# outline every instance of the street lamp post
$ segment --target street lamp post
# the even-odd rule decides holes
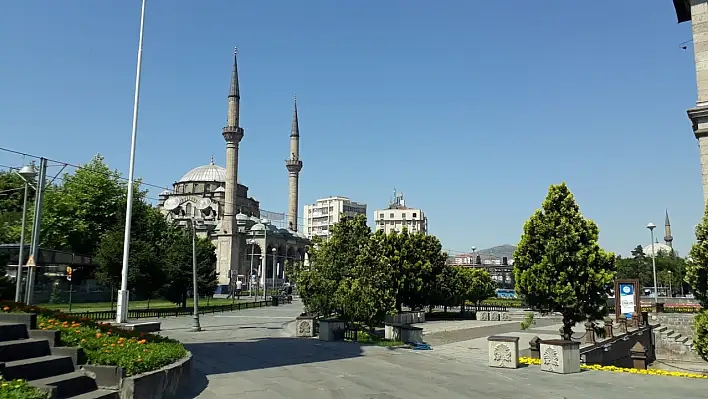
[[[275,291],[275,280],[276,266],[277,254],[277,250],[274,246],[271,251],[273,259],[272,264],[272,290]]]
[[[26,220],[28,196],[30,182],[34,182],[37,172],[33,162],[32,164],[23,166],[17,173],[24,181],[24,194],[22,215],[21,230],[18,264],[16,276],[16,283],[15,302],[21,302],[22,280],[22,272],[24,253],[24,241],[26,225]]]
[[[655,252],[654,243],[653,229],[656,228],[656,225],[650,222],[647,227],[650,231],[651,241],[652,263],[653,274],[654,290],[654,296],[655,304],[658,303],[657,279],[656,274]]]
[[[672,297],[672,271],[668,271],[669,275],[669,297]]]
[[[190,330],[193,332],[197,332],[201,331],[199,318],[198,301],[197,266],[196,233],[196,221],[193,215],[187,215],[176,197],[169,197],[163,205],[164,209],[176,216],[184,216],[191,231],[192,239],[192,266],[193,288],[193,325]],[[209,212],[208,204],[205,209],[200,209],[200,212]]]
[[[253,292],[252,281],[254,255],[255,247],[256,240],[252,239],[249,239],[248,244],[251,244],[252,248],[251,255],[250,267],[249,272],[249,290],[251,295],[254,295],[254,302],[255,300],[255,296]]]
[[[474,246],[471,247],[472,253],[472,261],[471,263],[473,267],[476,263],[476,255],[475,257],[476,247]]]
[[[191,329],[192,332],[197,332],[201,331],[199,316],[198,305],[198,295],[197,272],[197,260],[196,237],[196,229],[195,220],[193,216],[189,221],[190,221],[192,233],[192,258],[193,268],[192,272],[193,276],[193,325]]]

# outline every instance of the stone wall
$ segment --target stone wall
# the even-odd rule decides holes
[[[661,313],[657,314],[653,313],[650,316],[652,324],[659,324],[683,335],[681,336],[687,337],[692,340],[695,334],[694,319],[696,314],[666,313]]]

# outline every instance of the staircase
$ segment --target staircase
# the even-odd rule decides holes
[[[687,336],[685,336],[670,327],[664,326],[660,326],[654,329],[654,334],[656,349],[656,353],[657,359],[695,362],[705,362],[695,352],[693,348],[693,341]]]
[[[53,399],[71,398],[76,399],[119,399],[118,391],[104,390],[98,389],[96,381],[80,370],[78,372],[71,356],[62,356],[52,355],[50,344],[46,339],[29,338],[27,324],[0,322],[0,370],[5,380],[24,379],[34,386],[50,393]]]

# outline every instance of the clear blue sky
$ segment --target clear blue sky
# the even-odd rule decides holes
[[[240,47],[241,120],[246,133],[241,145],[239,177],[265,209],[283,212],[287,206],[287,173],[285,167],[294,92],[300,107],[301,155],[300,206],[328,195],[345,195],[369,205],[369,215],[386,205],[394,186],[405,193],[408,205],[425,209],[431,229],[447,249],[464,250],[518,242],[524,221],[540,206],[550,184],[567,181],[585,215],[599,223],[601,244],[608,250],[627,254],[636,244],[649,244],[648,221],[663,226],[664,208],[669,208],[676,248],[685,255],[694,239],[693,228],[703,214],[698,151],[685,110],[695,105],[696,94],[692,47],[682,52],[678,43],[691,39],[690,24],[677,25],[671,0],[648,0],[643,2],[517,1],[494,2],[462,0],[438,2],[405,0],[373,1],[186,1],[150,0],[147,11],[136,174],[150,183],[168,186],[193,167],[208,163],[211,154],[223,166],[225,152],[221,129],[225,122],[233,46]],[[141,0],[91,1],[4,1],[0,15],[0,146],[79,164],[100,151],[111,166],[127,173]],[[0,164],[20,165],[23,158],[0,153]]]

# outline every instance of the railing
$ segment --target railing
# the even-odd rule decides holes
[[[134,309],[128,309],[128,319],[158,318],[184,316],[193,314],[193,307],[176,307],[174,308]],[[263,307],[271,305],[271,301],[258,301],[256,302],[242,302],[225,305],[217,305],[203,306],[199,307],[199,314],[215,313]],[[116,310],[111,311],[98,311],[74,312],[69,314],[76,317],[87,318],[93,320],[111,320],[116,318]]]
[[[483,305],[485,304],[477,306],[475,305],[468,305],[467,304],[466,309],[478,311],[488,311],[507,312],[507,306],[495,305]]]

